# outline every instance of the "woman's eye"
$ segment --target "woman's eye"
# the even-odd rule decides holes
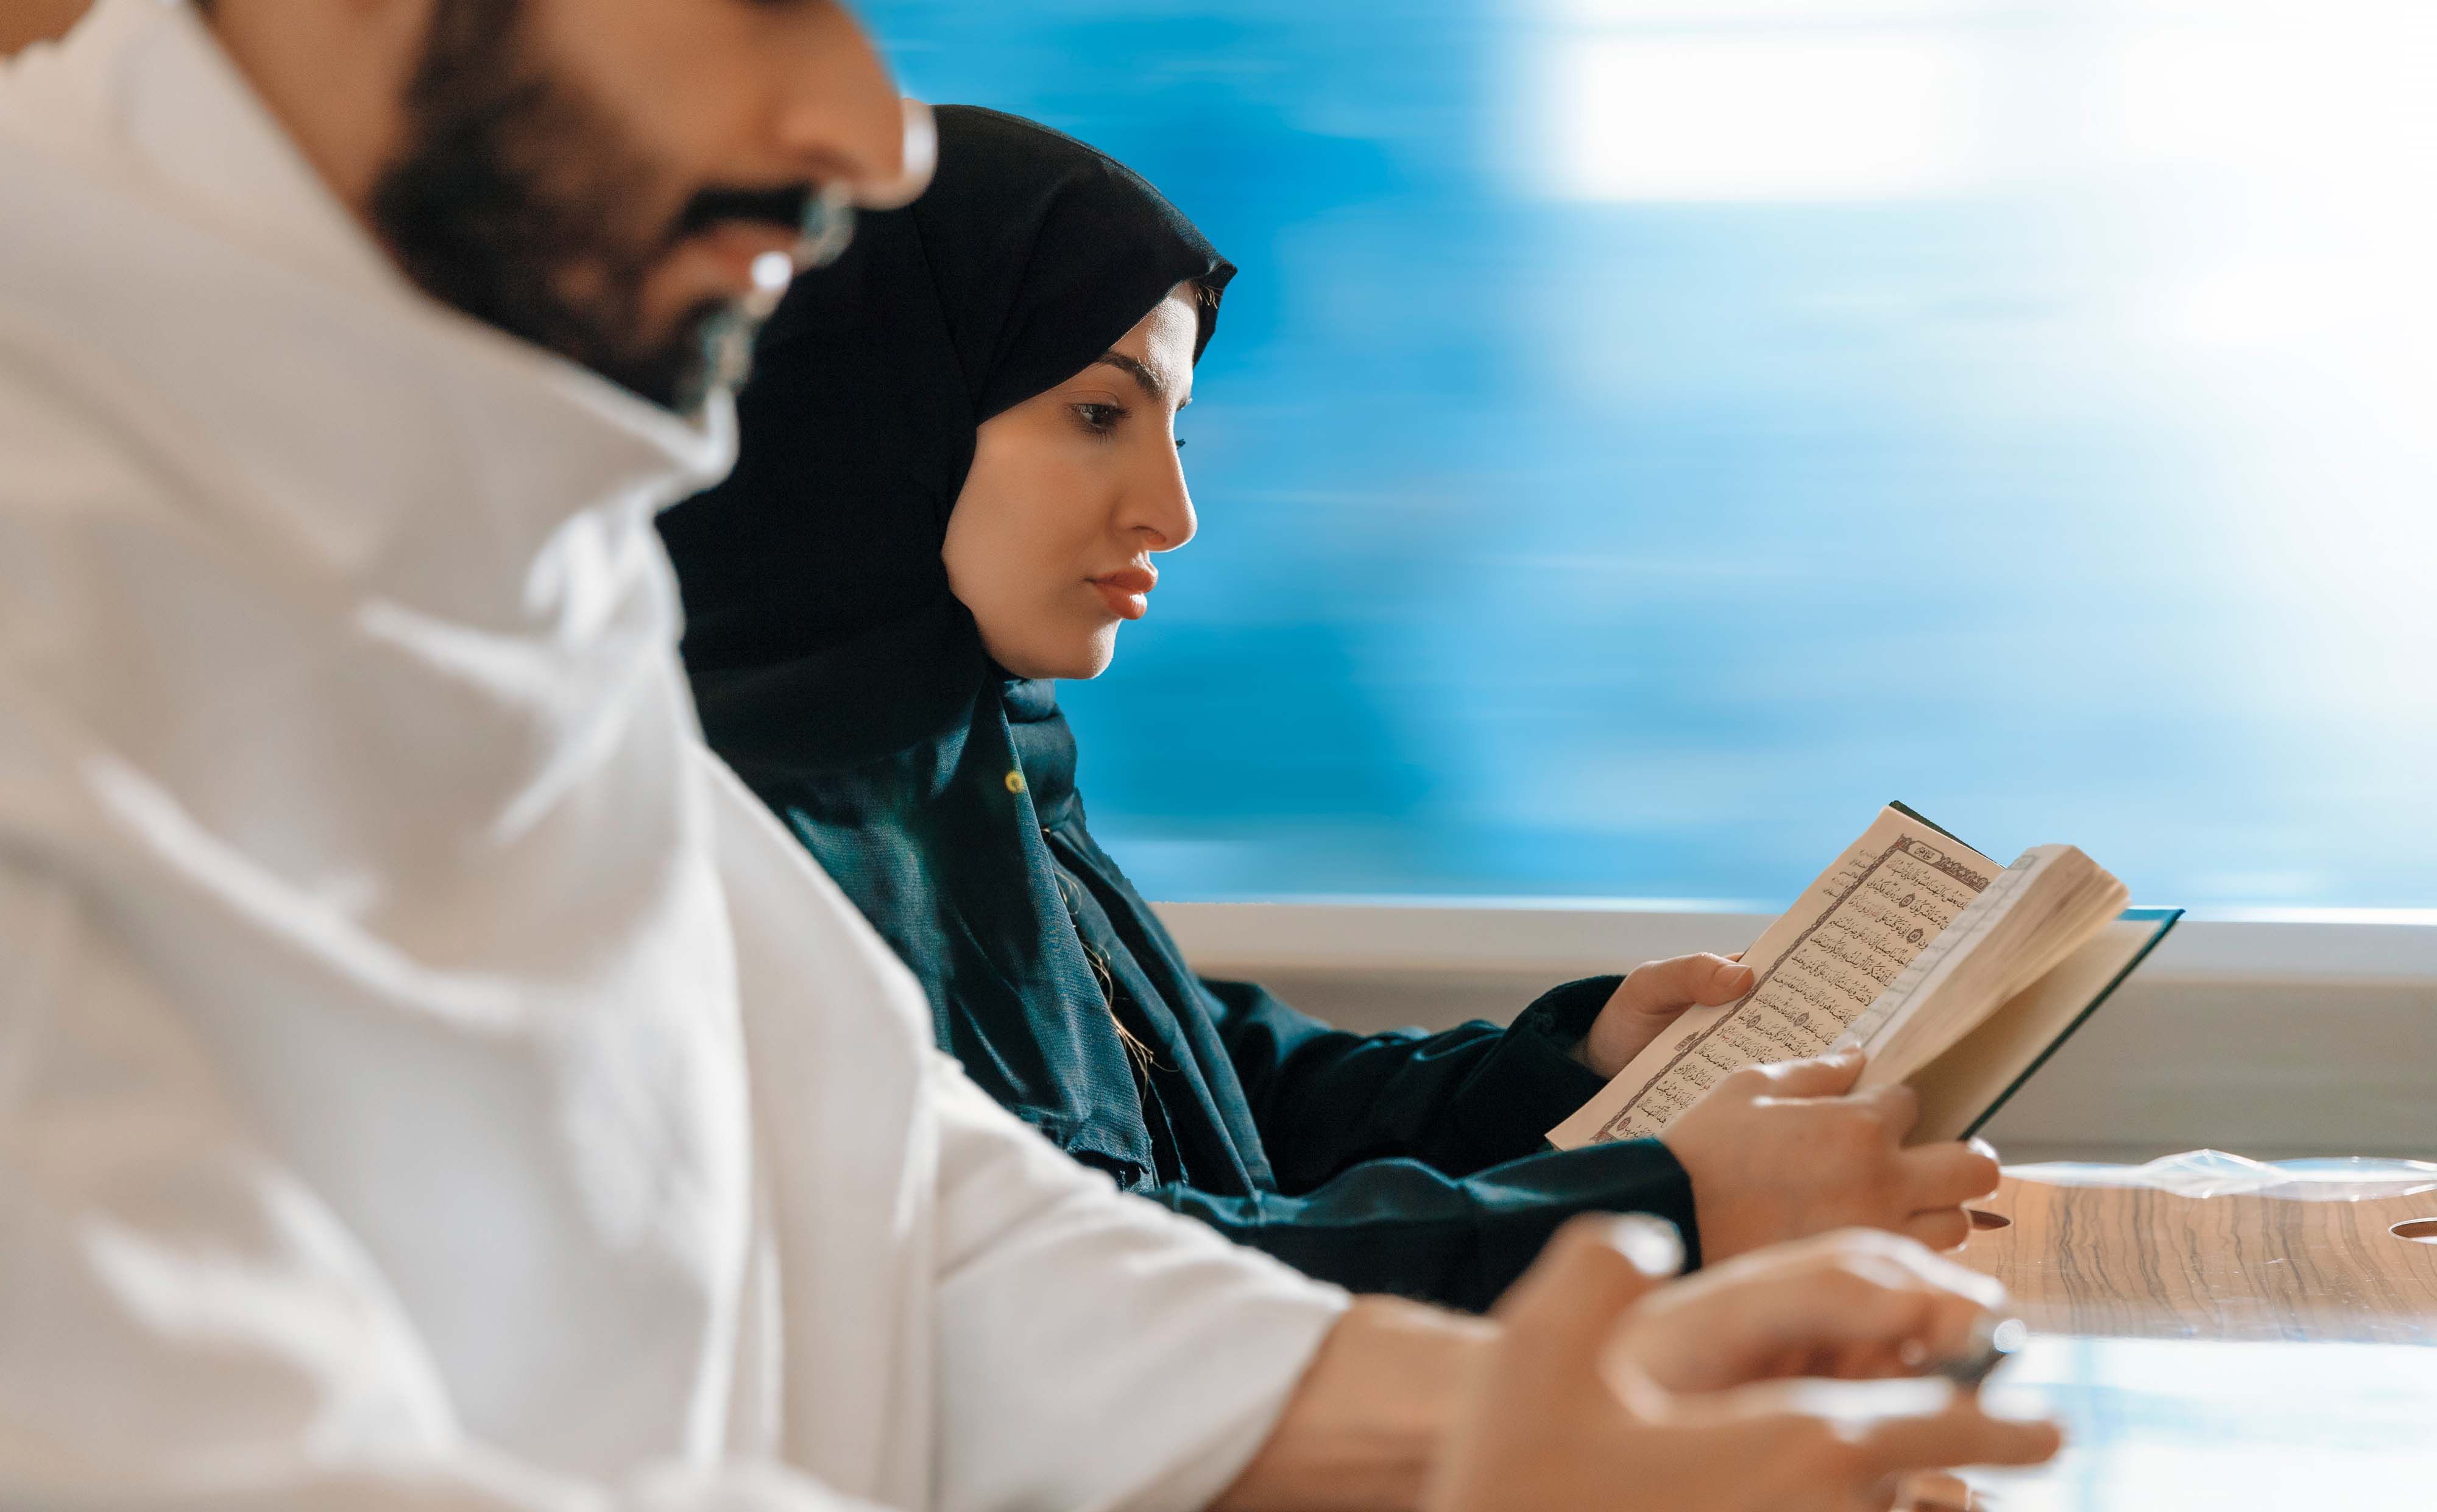
[[[1082,403],[1073,406],[1074,412],[1086,430],[1096,434],[1104,435],[1113,431],[1118,422],[1124,418],[1127,413],[1124,408],[1115,405],[1096,403]]]

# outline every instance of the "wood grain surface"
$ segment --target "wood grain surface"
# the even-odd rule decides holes
[[[2236,1196],[2194,1199],[2141,1188],[2052,1187],[2007,1177],[1997,1195],[1976,1206],[2009,1222],[1975,1233],[1961,1260],[2007,1284],[2028,1325],[2037,1332],[2127,1338],[2437,1345],[2437,1245],[2396,1237],[2393,1225],[2437,1219],[2437,1193],[2356,1202],[2315,1202]]]
[[[2005,1282],[2033,1333],[2026,1349],[1991,1384],[2003,1406],[2063,1420],[2068,1445],[2058,1462],[2032,1471],[1924,1478],[1902,1503],[1911,1512],[2280,1512],[2323,1507],[2351,1512],[2428,1512],[2437,1502],[2437,1246],[2395,1236],[2393,1227],[2437,1219],[2437,1192],[2358,1202],[2181,1197],[2151,1188],[2048,1187],[2009,1177],[1980,1208],[2008,1222],[1975,1233],[1962,1261]]]

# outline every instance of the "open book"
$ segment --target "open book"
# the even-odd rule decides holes
[[[1724,1008],[1692,1010],[1548,1137],[1559,1148],[1657,1135],[1722,1077],[1754,1063],[1799,1059],[1858,1045],[1870,1055],[1857,1090],[1908,1081],[1922,1099],[1914,1143],[1958,1138],[1974,1132],[2139,963],[2182,914],[2177,909],[2126,909],[2128,888],[2073,846],[2038,846],[2004,868],[1901,805],[1892,805],[1743,956],[1759,976],[1752,992]]]

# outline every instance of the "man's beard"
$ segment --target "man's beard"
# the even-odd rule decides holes
[[[410,277],[433,296],[479,319],[583,364],[652,401],[680,412],[693,410],[713,382],[738,378],[754,320],[737,301],[703,300],[657,333],[644,329],[643,287],[653,267],[681,237],[721,221],[745,220],[800,227],[815,195],[812,185],[767,191],[708,190],[693,197],[675,225],[643,223],[637,211],[664,190],[651,162],[606,110],[542,67],[525,42],[522,0],[436,0],[430,37],[405,97],[405,148],[376,182],[370,202],[372,220]]]

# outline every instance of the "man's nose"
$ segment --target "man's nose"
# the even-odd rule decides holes
[[[823,5],[811,9],[803,46],[790,51],[779,129],[782,144],[815,177],[848,187],[857,202],[874,207],[910,202],[928,185],[934,142],[928,108],[902,98],[891,75],[862,26],[843,5]]]

